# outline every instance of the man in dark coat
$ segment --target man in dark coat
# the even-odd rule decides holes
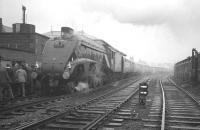
[[[1,66],[1,63],[0,66],[0,102],[1,104],[3,102],[3,98],[6,96],[4,94],[5,90],[8,90],[9,96],[12,100],[14,98],[11,86],[10,87],[11,80],[8,74],[8,73],[5,68]]]

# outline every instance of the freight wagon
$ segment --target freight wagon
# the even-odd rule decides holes
[[[180,81],[188,82],[189,81],[199,82],[200,80],[200,55],[196,49],[192,49],[192,56],[189,57],[181,61],[177,62],[174,66],[174,77]]]

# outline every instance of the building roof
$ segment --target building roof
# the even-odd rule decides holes
[[[12,30],[13,32],[12,27],[7,26],[3,25],[2,28],[2,32],[12,32]]]
[[[0,35],[25,35],[23,34],[30,35],[34,35],[32,34],[36,35],[49,39],[49,37],[45,35],[41,34],[34,32],[36,33],[20,33],[6,32],[0,32]]]

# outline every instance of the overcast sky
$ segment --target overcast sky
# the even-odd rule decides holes
[[[3,24],[10,26],[14,23],[22,21],[22,17],[21,4],[25,5],[27,9],[27,22],[36,25],[36,31],[39,33],[44,33],[50,31],[52,26],[52,30],[60,30],[60,26],[69,26],[78,31],[82,30],[88,34],[104,40],[116,48],[125,53],[129,56],[133,56],[136,61],[140,59],[152,63],[159,63],[161,62],[174,63],[191,55],[192,48],[196,48],[200,50],[200,0],[0,0],[0,15],[3,19]]]

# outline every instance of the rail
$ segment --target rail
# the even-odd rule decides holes
[[[165,97],[164,90],[162,86],[162,82],[160,80],[160,85],[162,92],[162,105],[163,103],[162,108],[162,119],[161,126],[161,130],[164,130],[165,128]]]

